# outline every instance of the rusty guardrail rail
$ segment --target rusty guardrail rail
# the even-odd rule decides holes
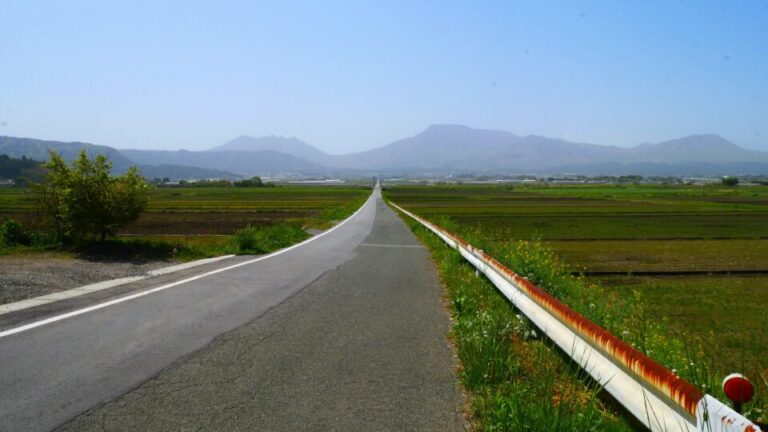
[[[587,319],[523,277],[517,274],[481,250],[474,247],[459,237],[390,202],[396,208],[421,224],[438,236],[449,246],[455,249],[491,281],[523,314],[599,383],[610,394],[651,431],[759,432],[760,428],[732,409],[711,396],[703,394],[697,388],[654,361],[619,338]]]

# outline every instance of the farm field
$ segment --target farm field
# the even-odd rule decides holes
[[[634,291],[640,291],[650,318],[665,321],[670,331],[684,340],[694,337],[700,341],[709,357],[707,361],[712,362],[719,371],[742,371],[754,381],[760,382],[766,375],[768,364],[765,360],[765,353],[768,346],[768,323],[765,319],[766,300],[768,287],[768,274],[758,275],[638,276],[611,276],[595,278],[598,283],[623,296],[629,296]],[[766,392],[766,387],[763,381],[761,391]]]
[[[768,239],[716,239],[712,240],[692,239],[673,240],[597,240],[593,241],[573,240],[556,240],[544,242],[549,246],[561,257],[575,266],[575,271],[588,274],[605,273],[658,273],[662,275],[675,272],[686,273],[768,273],[766,261],[768,257]]]
[[[560,186],[442,185],[428,186],[395,185],[385,188],[388,199],[439,224],[447,224],[461,236],[472,239],[487,251],[502,254],[517,240],[537,240],[554,252],[573,274],[582,274],[586,283],[599,286],[608,306],[620,297],[639,304],[646,320],[659,323],[669,338],[684,341],[695,359],[705,363],[718,379],[730,372],[743,372],[758,384],[760,394],[767,392],[768,364],[764,357],[768,328],[764,319],[768,296],[768,188],[747,186],[726,188],[719,186]]]
[[[328,228],[333,222],[349,215],[363,203],[370,193],[370,188],[361,186],[307,186],[281,185],[277,187],[254,188],[220,187],[155,188],[150,190],[148,208],[137,221],[121,230],[116,241],[107,246],[74,247],[75,256],[92,255],[139,261],[147,259],[177,259],[186,260],[237,252],[240,241],[231,235],[249,226],[260,227],[251,234],[287,224],[291,226],[288,231],[278,229],[268,234],[269,238],[286,237],[267,249],[293,241],[288,239],[290,230],[314,230]],[[21,222],[26,229],[41,230],[46,229],[35,210],[34,195],[30,189],[6,188],[0,190],[0,223],[11,218]],[[37,248],[21,248],[3,253],[36,253]],[[310,235],[302,232],[291,233],[294,239]],[[248,253],[257,253],[265,248],[249,248]]]
[[[254,225],[281,222],[297,222],[308,226],[322,228],[339,212],[358,207],[367,196],[370,190],[359,186],[281,186],[272,188],[207,187],[169,188],[155,188],[150,191],[148,208],[138,221],[122,231],[126,234],[163,235],[227,235],[250,224]],[[35,225],[33,193],[28,189],[8,188],[0,190],[0,221],[11,218]]]
[[[497,238],[557,240],[626,239],[701,239],[768,238],[768,226],[765,222],[768,211],[768,193],[765,187],[748,187],[747,191],[709,187],[636,187],[570,187],[450,186],[441,187],[405,186],[390,191],[398,202],[426,217],[444,215],[463,225],[480,227],[485,234]]]

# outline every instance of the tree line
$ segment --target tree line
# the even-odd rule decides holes
[[[15,158],[2,154],[0,157],[0,178],[12,179],[16,185],[27,185],[33,182],[39,182],[45,178],[45,170],[42,166],[43,162],[24,157],[20,158]]]
[[[168,177],[162,178],[155,178],[149,181],[149,184],[160,187],[232,187],[276,187],[276,184],[269,182],[264,182],[258,175],[247,179],[236,181],[232,181],[224,179],[204,180],[196,180],[192,181],[188,180],[172,181]]]

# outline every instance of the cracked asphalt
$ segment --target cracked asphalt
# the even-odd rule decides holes
[[[464,430],[461,398],[455,374],[456,362],[447,339],[450,322],[442,303],[440,283],[428,253],[395,214],[383,203],[377,190],[361,212],[338,230],[286,254],[209,277],[174,288],[0,340],[0,386],[14,392],[10,406],[7,391],[0,393],[0,430],[192,430],[443,431]],[[108,362],[90,361],[88,356],[105,355],[87,343],[77,355],[58,355],[67,338],[78,338],[65,327],[80,321],[75,329],[99,334],[97,347],[117,349]],[[37,348],[36,354],[55,358],[57,362],[42,362],[54,370],[46,371],[31,361],[32,372],[24,372],[24,350],[17,356],[7,354],[9,348]],[[142,331],[129,331],[115,343],[109,343],[115,319],[121,327],[140,326]],[[177,315],[193,315],[171,334],[162,328]],[[169,314],[164,308],[175,301],[184,303]],[[291,272],[289,280],[281,279],[278,269]],[[79,371],[74,380],[61,377],[74,370]],[[236,297],[220,306],[222,295]],[[25,386],[25,378],[33,381],[32,390]],[[31,379],[35,370],[44,377]],[[50,419],[49,410],[59,414]],[[174,338],[195,341],[181,343]]]

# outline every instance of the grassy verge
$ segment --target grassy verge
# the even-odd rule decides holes
[[[305,228],[321,229],[324,230],[329,228],[334,225],[335,222],[343,220],[350,216],[362,206],[368,198],[367,196],[354,199],[344,204],[325,208],[315,215],[306,219],[303,224]]]
[[[582,374],[563,354],[546,342],[525,340],[533,331],[524,318],[517,316],[513,307],[486,280],[474,277],[473,269],[455,252],[430,235],[414,221],[408,220],[409,225],[433,252],[450,297],[454,319],[454,334],[462,363],[461,381],[472,394],[472,416],[479,430],[618,430],[631,426],[610,413],[600,401],[600,392],[590,381],[578,378]],[[571,268],[540,242],[514,241],[489,241],[482,236],[482,232],[454,224],[447,218],[432,217],[432,221],[460,235],[473,244],[485,250],[518,273],[526,277],[594,322],[616,335],[706,392],[726,401],[716,381],[722,376],[707,359],[699,341],[675,337],[666,320],[648,314],[639,292],[619,292],[605,289],[593,280],[571,276]],[[761,394],[745,408],[745,414],[754,420],[764,421],[766,398]],[[555,356],[548,359],[543,348]],[[568,395],[564,405],[561,394]]]
[[[250,227],[237,231],[233,237],[234,241],[237,246],[237,252],[244,254],[259,254],[268,253],[291,245],[302,241],[310,236],[307,232],[298,225],[286,224],[274,224],[276,225]]]
[[[422,242],[430,248],[450,300],[453,325],[452,333],[461,363],[459,379],[469,394],[469,417],[476,431],[528,430],[533,431],[621,431],[633,429],[633,424],[610,409],[601,397],[600,389],[592,382],[550,342],[540,337],[532,326],[486,279],[476,277],[473,268],[451,249],[410,218],[403,218]]]
[[[236,249],[229,237],[119,237],[105,241],[87,240],[64,243],[54,243],[26,245],[19,245],[0,247],[0,256],[18,256],[41,257],[55,256],[63,258],[83,258],[109,261],[140,262],[162,260],[187,261],[227,254],[235,253]]]

